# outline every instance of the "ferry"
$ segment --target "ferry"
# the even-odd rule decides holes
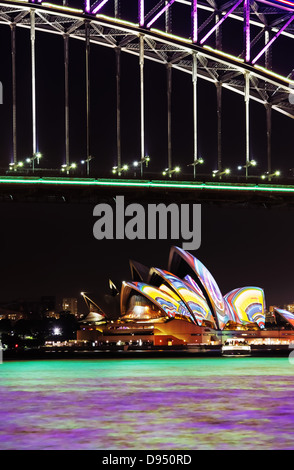
[[[251,355],[251,347],[244,339],[236,338],[232,338],[227,340],[226,341],[222,346],[222,355],[225,356],[247,356]]]

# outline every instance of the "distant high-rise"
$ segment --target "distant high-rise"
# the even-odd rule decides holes
[[[290,303],[292,304],[288,304],[284,306],[285,309],[293,313],[294,313],[294,302]]]
[[[54,311],[56,307],[56,300],[55,296],[42,296],[41,299],[41,313],[44,313],[50,311]]]
[[[77,300],[77,298],[63,298],[62,303],[62,310],[66,311],[70,311],[71,314],[76,315],[77,315],[78,311]]]

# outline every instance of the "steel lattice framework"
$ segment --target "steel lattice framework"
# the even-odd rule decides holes
[[[15,58],[15,30],[19,27],[30,29],[32,63],[32,94],[33,158],[37,157],[36,136],[35,52],[36,30],[63,36],[65,43],[65,68],[66,86],[68,86],[68,38],[85,41],[86,58],[91,44],[108,47],[116,50],[117,80],[117,168],[120,175],[123,169],[121,158],[120,129],[120,52],[137,55],[140,67],[141,113],[141,170],[146,159],[144,135],[144,60],[154,61],[166,66],[169,85],[173,68],[191,75],[193,91],[194,157],[193,161],[194,175],[199,161],[197,127],[197,85],[199,78],[216,85],[218,125],[218,173],[223,173],[221,145],[221,128],[222,88],[244,96],[244,112],[246,116],[246,152],[245,161],[246,175],[251,164],[249,150],[249,108],[251,99],[265,106],[267,121],[267,154],[268,176],[271,172],[271,114],[273,110],[294,119],[294,72],[290,63],[284,76],[273,71],[274,65],[273,49],[282,38],[289,40],[292,48],[294,36],[294,2],[284,0],[272,2],[249,0],[218,1],[212,0],[161,0],[157,2],[142,0],[130,2],[126,0],[98,0],[92,5],[89,0],[80,8],[69,7],[65,1],[60,5],[35,0],[35,2],[1,1],[0,6],[0,23],[10,25],[11,29],[12,58]],[[16,146],[16,108],[15,63],[12,59],[13,101],[13,139],[14,157],[13,164],[16,168],[18,160]],[[66,114],[65,130],[66,148],[65,168],[70,169],[68,137],[68,97],[66,92],[65,104]],[[227,41],[222,40],[232,23],[238,25],[239,36]],[[168,107],[168,171],[173,172],[170,142],[170,107]],[[87,162],[91,160],[89,129],[87,124]],[[181,34],[181,22],[184,17],[189,27],[185,35]],[[128,20],[124,19],[124,4],[128,4]],[[86,67],[87,92],[90,87],[89,71]],[[172,12],[177,7],[177,13]]]

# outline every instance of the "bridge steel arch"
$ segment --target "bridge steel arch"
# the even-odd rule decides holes
[[[68,125],[69,115],[68,92],[68,38],[85,41],[86,61],[87,115],[87,167],[89,176],[89,163],[91,159],[89,126],[90,118],[90,94],[89,53],[91,44],[112,48],[116,54],[117,126],[117,171],[120,176],[123,172],[120,135],[120,52],[137,55],[140,68],[140,91],[141,121],[140,125],[141,145],[140,162],[141,172],[146,161],[144,135],[144,60],[151,60],[163,65],[167,68],[168,124],[168,174],[172,176],[173,168],[171,145],[171,82],[173,69],[189,74],[193,91],[193,130],[194,148],[192,165],[196,176],[196,167],[201,161],[198,154],[197,85],[199,79],[215,84],[217,97],[218,135],[217,175],[224,173],[222,158],[221,137],[222,121],[222,88],[241,95],[244,99],[246,145],[244,167],[248,177],[248,170],[251,165],[249,137],[250,133],[249,108],[252,100],[265,106],[267,127],[267,167],[269,180],[272,172],[271,157],[271,115],[273,110],[294,119],[294,74],[291,68],[283,75],[273,72],[272,49],[281,38],[294,39],[294,2],[286,0],[276,1],[235,0],[226,2],[211,0],[181,0],[159,1],[147,12],[147,1],[139,0],[136,4],[137,19],[128,21],[120,17],[118,0],[99,0],[92,4],[87,0],[83,9],[37,1],[33,2],[0,1],[0,24],[10,25],[11,31],[13,110],[13,157],[12,168],[17,168],[18,162],[16,139],[16,107],[15,32],[18,27],[30,29],[32,80],[32,159],[38,158],[36,139],[36,73],[35,52],[36,30],[64,37],[65,71],[65,133],[66,159],[63,167],[69,172],[70,166]],[[233,20],[242,25],[241,50],[234,52],[222,44],[222,32],[228,22]],[[172,33],[171,13],[176,4],[186,9],[190,22],[190,29],[186,37]],[[112,3],[113,9],[112,16],[103,12]],[[164,29],[154,28],[164,18]]]

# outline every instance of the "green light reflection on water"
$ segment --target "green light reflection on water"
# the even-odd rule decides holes
[[[235,358],[181,358],[171,359],[167,358],[145,359],[139,359],[65,360],[19,361],[9,361],[2,364],[0,370],[0,377],[6,377],[29,372],[46,375],[52,371],[58,375],[58,372],[69,375],[75,375],[88,376],[97,371],[104,376],[121,376],[125,377],[137,374],[142,374],[150,376],[175,375],[221,375],[225,374],[232,375],[238,375],[243,373],[247,375],[290,375],[294,374],[294,366],[291,365],[287,357],[275,358],[258,358],[239,357]]]
[[[0,368],[0,400],[5,404],[0,432],[0,448],[13,449],[181,449],[294,449],[294,437],[292,427],[294,416],[294,366],[289,363],[288,358],[193,358],[171,359],[156,359],[86,360],[4,362]]]

